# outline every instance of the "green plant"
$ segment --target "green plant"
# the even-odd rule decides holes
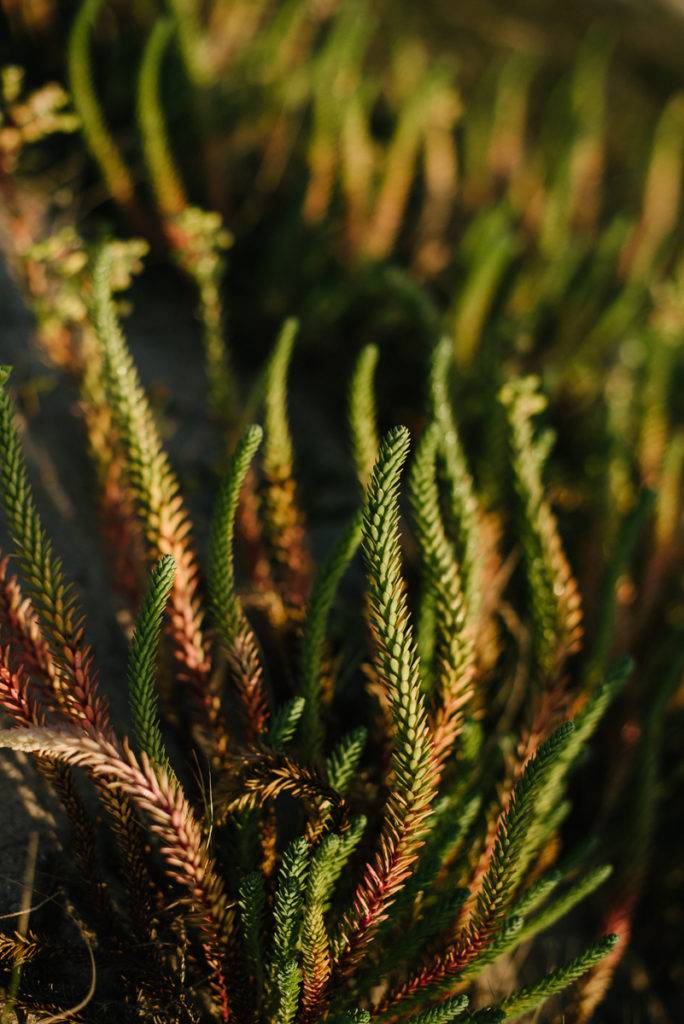
[[[423,598],[433,607],[434,647],[426,662],[418,653],[399,533],[399,484],[411,441],[406,428],[393,429],[380,441],[362,507],[313,584],[303,559],[304,524],[295,502],[284,380],[294,341],[294,324],[285,325],[265,375],[264,428],[249,426],[235,449],[217,500],[210,545],[207,607],[215,631],[204,623],[203,591],[179,489],[113,309],[111,250],[98,253],[93,271],[92,312],[106,395],[121,442],[124,479],[152,571],[130,644],[127,673],[134,741],[113,726],[75,593],[45,532],[33,499],[5,385],[0,400],[2,503],[26,597],[13,577],[3,574],[1,704],[16,726],[0,735],[3,746],[34,752],[63,801],[89,884],[77,912],[120,965],[118,1004],[150,1020],[221,1019],[299,1021],[350,1019],[431,1021],[515,1019],[584,973],[613,947],[613,937],[488,1010],[469,1011],[467,993],[488,963],[548,927],[605,879],[608,869],[590,867],[584,857],[553,867],[559,825],[567,811],[567,779],[626,671],[589,693],[573,724],[552,694],[570,685],[557,658],[550,659],[517,722],[519,751],[505,770],[505,786],[496,794],[501,749],[509,749],[516,733],[502,732],[486,696],[502,667],[482,655],[482,595],[487,579],[470,574],[465,587],[458,552],[466,551],[479,516],[455,428],[440,432],[446,393],[432,390],[430,424],[419,441],[409,483]],[[327,626],[341,578],[360,541],[364,553],[368,665],[355,677],[357,722],[340,732]],[[273,599],[284,612],[250,623],[250,594],[237,594],[234,547],[240,494],[263,435],[263,539],[273,561]],[[548,619],[546,572],[554,572],[562,551],[555,523],[545,504],[538,460],[521,486],[521,531],[535,558],[526,563],[533,622],[543,624],[542,640],[566,643],[563,622]],[[99,873],[88,810],[71,797],[74,767],[87,771],[109,813],[131,902],[125,906],[118,883]],[[49,940],[37,931],[29,943],[3,938],[9,961],[25,963],[17,1005],[30,996],[30,970],[48,969]],[[357,446],[362,421],[375,428],[368,369],[356,374],[349,407]],[[513,463],[537,455],[521,413],[513,413]],[[202,751],[212,780],[198,791],[178,746]],[[174,658],[172,683],[155,687],[163,621]],[[117,936],[138,940],[143,928],[152,954],[143,964],[128,960]],[[186,703],[194,726],[191,735],[168,731]],[[107,1014],[105,993],[84,1013]],[[356,456],[362,476],[369,460]]]
[[[630,29],[591,28],[577,45],[553,27],[553,4],[502,49],[498,26],[460,9],[427,5],[425,21],[394,4],[251,0],[130,4],[26,5],[0,0],[27,75],[14,65],[3,70],[0,124],[0,244],[35,319],[46,370],[16,388],[30,420],[58,366],[69,371],[94,468],[95,496],[121,616],[141,619],[128,664],[135,746],[183,787],[237,909],[234,928],[263,1006],[276,973],[283,985],[283,1020],[333,998],[340,971],[362,1001],[382,974],[383,950],[396,951],[397,971],[359,1020],[407,983],[425,945],[435,977],[469,956],[464,932],[494,866],[499,812],[508,808],[524,765],[564,717],[577,725],[549,778],[529,840],[540,852],[527,887],[488,946],[461,970],[478,999],[496,972],[477,977],[496,956],[524,958],[524,942],[604,881],[592,904],[562,932],[573,957],[594,910],[621,940],[578,984],[566,1011],[573,1024],[587,1024],[618,970],[615,1003],[647,1001],[674,978],[676,856],[670,838],[680,782],[683,434],[679,404],[683,328],[681,238],[682,105],[678,70],[668,68],[664,36],[656,76],[649,56],[636,75]],[[115,324],[126,308],[120,297],[149,245],[134,238],[112,244],[92,258],[117,208],[146,238],[170,290],[196,294],[214,439],[234,456],[218,492],[204,574],[177,471],[162,442],[176,406],[158,422]],[[311,538],[303,511],[312,497],[310,450],[290,437],[286,381],[300,345],[317,384],[292,399],[296,411],[337,400],[341,368],[365,340],[351,383],[349,418],[355,469],[364,494],[382,443],[377,418],[408,421],[418,437],[405,488],[412,526],[400,529],[404,600],[367,593],[363,614],[351,615],[360,582],[355,549],[368,550],[369,521],[348,496],[329,555],[318,557],[328,488],[315,486]],[[80,613],[59,621],[67,578],[50,553],[40,575],[18,578],[3,559],[0,599],[13,654],[3,661],[9,711],[36,726],[64,715],[73,721],[95,712]],[[225,961],[229,989],[245,989],[231,953],[194,939],[185,917],[159,929],[159,857],[147,864],[132,799],[112,800],[103,777],[98,788],[117,836],[119,864],[140,937],[161,935],[162,957],[152,970],[190,1013],[202,956]],[[309,885],[322,898],[306,905],[306,965],[299,933],[268,972],[258,942],[276,904],[276,877],[292,829],[291,793],[300,793],[313,847],[331,830],[366,815],[369,824],[334,886],[335,841],[327,841]],[[122,891],[97,863],[98,829],[69,765],[40,756],[39,769],[59,794],[72,826],[74,858],[86,880],[85,934],[111,935]],[[603,864],[558,873],[557,852],[589,827],[600,830],[613,874]],[[256,349],[291,307],[301,316],[301,342],[291,320],[245,402],[236,381],[259,361]],[[128,923],[97,952],[102,1008]],[[127,961],[127,997],[151,1008],[159,990]],[[398,586],[387,521],[385,558],[369,563],[368,578]],[[622,688],[609,665],[631,651],[638,667]],[[44,51],[51,75],[69,83],[75,116],[61,87],[23,88],[44,80]],[[22,996],[40,998],[45,959],[29,972]],[[612,700],[593,758],[579,750]],[[520,978],[527,983],[546,951],[537,942]],[[428,361],[428,403],[423,409],[414,381]],[[47,584],[58,586],[51,610],[35,604]],[[66,635],[58,650],[38,612]],[[432,742],[432,765],[425,768],[424,709]],[[3,949],[18,962],[21,953],[9,928]],[[460,1006],[458,994],[434,1011],[437,1020]],[[403,745],[406,730],[421,752],[414,764]],[[392,764],[409,788],[389,790]],[[573,812],[561,792],[583,794]],[[144,280],[135,301],[154,301]],[[264,789],[278,804],[256,807]],[[457,952],[440,962],[448,936]],[[619,967],[629,939],[635,956]]]

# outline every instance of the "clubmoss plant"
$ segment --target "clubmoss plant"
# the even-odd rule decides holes
[[[444,433],[445,398],[432,377],[427,423],[413,457],[408,484],[420,592],[433,608],[434,650],[426,664],[418,651],[400,527],[401,476],[412,445],[409,430],[397,426],[380,439],[358,512],[312,581],[304,520],[293,491],[294,454],[287,413],[286,376],[295,340],[293,322],[283,328],[264,376],[264,426],[249,425],[236,445],[215,502],[205,589],[181,492],[119,324],[112,298],[112,259],[106,246],[95,257],[90,314],[102,361],[104,393],[121,446],[124,484],[142,534],[148,581],[130,641],[127,674],[132,732],[112,719],[77,595],[46,533],[34,500],[3,371],[0,417],[2,505],[22,586],[2,562],[0,705],[13,726],[0,732],[2,746],[34,753],[72,822],[74,850],[88,883],[76,911],[99,938],[103,987],[83,1013],[108,1020],[108,957],[118,964],[117,1014],[135,1012],[142,1020],[331,1021],[513,1021],[583,975],[615,946],[611,935],[494,1006],[477,1008],[477,979],[489,964],[553,925],[604,881],[610,870],[581,855],[558,861],[559,827],[568,810],[568,780],[626,670],[590,692],[573,690],[562,662],[548,657],[513,732],[503,732],[488,698],[496,677],[479,651],[484,634],[477,621],[487,574],[463,557],[479,535],[477,502],[453,419]],[[532,622],[550,651],[568,645],[558,601],[573,586],[543,488],[541,460],[522,462],[537,453],[523,410],[511,412],[512,469],[519,476],[520,518]],[[340,635],[328,628],[337,616],[339,584],[359,546],[363,552],[365,591],[357,626],[368,647],[366,670],[350,667],[356,721],[341,722],[334,679],[326,679],[325,660]],[[239,496],[251,471],[262,476],[261,530],[272,562],[273,600],[284,616],[251,616],[250,579],[239,593]],[[90,813],[72,788],[78,769],[93,781],[120,852],[118,880],[99,868]],[[17,1006],[30,1002],[31,970],[49,971],[48,940],[37,930],[30,938],[1,937],[8,962],[24,964]],[[351,389],[350,418],[360,476],[371,459],[360,441],[363,422],[374,427],[370,352]],[[120,942],[144,935],[151,951],[143,964],[128,957]],[[560,571],[566,588],[548,603],[549,578]],[[191,764],[200,757],[210,780],[199,785]],[[498,749],[518,750],[503,771]],[[177,729],[186,707],[194,728]],[[530,390],[524,381],[510,384],[515,395]],[[168,646],[174,657],[166,667],[159,648]],[[262,465],[253,466],[263,440]]]
[[[113,668],[88,640],[101,606],[76,590],[41,524],[13,432],[11,409],[3,407],[4,503],[12,558],[0,560],[1,700],[14,727],[81,733],[132,767],[101,774],[86,757],[106,826],[67,754],[39,753],[37,766],[63,804],[83,891],[68,894],[84,936],[96,936],[97,998],[84,1014],[194,1020],[225,1011],[245,1020],[489,1019],[535,1010],[535,1000],[588,966],[563,1008],[572,1024],[587,1024],[608,989],[630,936],[656,985],[670,985],[664,909],[674,905],[668,825],[656,840],[656,805],[676,808],[681,684],[683,439],[680,404],[684,326],[681,205],[684,120],[678,72],[664,68],[646,89],[625,34],[594,27],[572,49],[542,17],[507,53],[466,11],[453,15],[477,30],[455,33],[444,5],[427,5],[426,29],[397,3],[222,0],[65,5],[0,0],[11,42],[31,67],[4,67],[0,84],[0,247],[35,319],[46,378],[15,380],[29,426],[46,382],[69,373],[93,469],[94,495],[120,615],[131,631],[129,657]],[[212,423],[225,456],[210,529],[189,520],[191,506],[119,327],[122,296],[148,247],[157,268],[195,295]],[[308,451],[288,424],[287,380],[312,359],[330,404],[351,347],[365,342],[349,385],[349,430],[356,477],[329,546],[320,540]],[[19,1010],[62,1012],[75,994],[70,978],[55,982],[51,925],[37,917],[29,937],[3,923],[4,962],[23,965]],[[504,833],[520,810],[522,782],[566,719],[576,725],[554,754],[528,826],[522,878],[513,871]],[[179,878],[170,881],[167,847],[152,839],[138,769],[166,803],[157,824],[187,827]],[[290,319],[247,400],[234,372],[255,368],[257,348],[293,306],[302,320],[301,341]],[[498,956],[520,967],[521,994],[484,1008]],[[535,988],[546,928],[561,936],[570,966]],[[621,941],[595,964],[581,956],[595,910]],[[113,716],[105,697],[128,679],[130,723]],[[581,858],[575,837],[595,828],[606,844]],[[101,245],[113,221],[145,236]],[[634,913],[644,891],[653,909],[635,930]],[[406,433],[381,434],[398,417],[411,425],[411,453]],[[196,856],[201,885],[192,896],[187,858]],[[601,884],[603,888],[566,924],[563,915]],[[528,39],[549,39],[548,59],[528,50]],[[426,407],[414,384],[427,363]],[[635,1001],[640,997],[625,965],[621,982]],[[620,657],[630,651],[638,669],[626,677]]]

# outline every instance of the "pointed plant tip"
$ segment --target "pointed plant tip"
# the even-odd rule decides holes
[[[157,561],[153,569],[153,575],[159,579],[166,581],[167,579],[174,580],[176,571],[176,561],[173,555],[169,554],[164,554]]]
[[[607,951],[609,951],[616,947],[620,942],[621,938],[618,934],[614,933],[609,933],[603,938],[603,943]]]
[[[431,443],[435,448],[439,447],[441,435],[440,434],[440,425],[437,419],[431,419],[426,426],[423,437]]]
[[[3,387],[9,378],[12,372],[12,366],[10,365],[4,364],[0,366],[0,387]]]
[[[298,318],[294,316],[289,316],[284,320],[281,330],[279,341],[282,345],[289,345],[293,344],[300,327],[300,322]]]
[[[389,429],[383,438],[383,446],[393,447],[403,445],[407,447],[410,443],[411,436],[408,427],[400,424]]]
[[[546,406],[546,396],[538,392],[542,385],[541,376],[534,374],[514,377],[503,384],[498,393],[499,400],[504,406],[509,407],[513,406],[517,400],[525,397],[534,399],[535,405],[529,410],[534,413],[541,412]]]
[[[434,358],[439,359],[447,359],[451,354],[453,347],[453,338],[445,333],[439,337],[434,346],[433,353]]]
[[[262,425],[255,423],[247,425],[243,436],[246,443],[251,444],[259,444],[263,437],[264,431]]]

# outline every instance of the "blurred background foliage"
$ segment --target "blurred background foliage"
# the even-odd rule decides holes
[[[600,816],[619,865],[603,910],[610,927],[633,935],[602,1020],[673,1021],[680,1019],[684,964],[680,951],[682,870],[675,837],[682,782],[682,471],[684,466],[682,180],[684,153],[684,25],[675,6],[650,3],[471,2],[371,0],[134,0],[0,0],[0,63],[4,64],[0,129],[0,242],[8,264],[35,315],[42,358],[88,384],[87,249],[106,233],[146,240],[122,249],[122,289],[149,245],[146,274],[133,285],[134,303],[175,303],[179,292],[197,306],[213,416],[231,430],[238,416],[234,398],[263,362],[277,325],[292,311],[302,319],[298,399],[342,438],[346,380],[361,346],[374,341],[379,347],[378,404],[382,422],[421,425],[428,354],[441,332],[452,337],[456,409],[481,489],[491,506],[507,508],[511,492],[499,389],[513,374],[539,373],[557,440],[550,466],[551,492],[585,602],[587,643],[576,671],[597,680],[612,656],[631,650],[640,666],[605,734],[606,786],[588,779],[572,829]],[[150,341],[163,361],[165,339]]]

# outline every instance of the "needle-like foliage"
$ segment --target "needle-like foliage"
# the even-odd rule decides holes
[[[439,436],[439,452],[443,467],[443,478],[446,495],[445,507],[449,519],[451,536],[456,546],[456,553],[462,567],[463,585],[471,615],[476,619],[479,614],[482,598],[482,570],[483,546],[481,534],[480,513],[472,476],[468,467],[457,425],[450,394],[449,382],[452,365],[451,355],[452,347],[450,339],[445,336],[436,346],[432,354],[429,378],[429,408]]]
[[[137,93],[137,113],[144,154],[158,205],[162,214],[167,217],[172,217],[180,213],[187,205],[187,199],[173,159],[167,134],[161,92],[161,71],[163,60],[173,36],[175,27],[172,18],[160,17],[155,23],[146,44],[140,68]]]
[[[302,719],[302,738],[314,762],[321,758],[324,730],[321,719],[322,697],[322,676],[328,618],[341,578],[359,546],[362,534],[362,519],[359,513],[345,530],[314,583],[306,615],[301,645],[301,690],[305,703]]]
[[[525,378],[507,383],[501,391],[501,399],[507,411],[511,431],[512,461],[517,491],[524,506],[522,536],[535,630],[535,654],[537,670],[548,679],[558,673],[567,657],[578,649],[580,643],[582,614],[578,591],[562,548],[557,525],[544,491],[542,475],[553,440],[552,433],[545,431],[535,438],[532,426],[532,418],[544,410],[546,403],[535,378]]]
[[[158,698],[156,687],[158,649],[165,611],[174,582],[175,568],[172,556],[163,556],[152,571],[146,596],[136,622],[135,630],[130,646],[127,672],[130,704],[138,744],[154,764],[168,768],[168,761],[160,728],[158,714]]]
[[[463,725],[464,708],[472,694],[472,684],[475,673],[475,640],[472,620],[466,607],[460,568],[456,560],[453,548],[446,535],[441,515],[436,463],[439,447],[439,426],[436,421],[423,434],[414,459],[409,485],[409,490],[414,523],[424,566],[424,598],[430,602],[435,620],[435,654],[437,663],[435,674],[440,700],[434,727],[436,755],[441,762],[445,759]]]
[[[368,575],[368,596],[375,651],[375,665],[392,714],[392,788],[385,812],[379,851],[367,867],[362,881],[356,890],[353,908],[343,924],[340,946],[345,968],[358,959],[406,880],[414,863],[425,832],[425,824],[436,789],[436,764],[421,685],[420,667],[414,641],[402,575],[399,535],[398,490],[401,470],[408,454],[409,436],[405,429],[397,427],[384,438],[369,485],[364,512],[364,551]]]
[[[73,586],[65,578],[59,558],[54,554],[52,545],[45,532],[35,505],[6,387],[10,371],[3,367],[0,377],[0,440],[2,447],[2,463],[0,469],[2,484],[1,500],[5,518],[31,599],[45,626],[45,631],[57,669],[54,697],[66,710],[70,718],[83,723],[84,727],[107,735],[111,729],[107,704],[98,692],[91,651],[84,638],[84,621]]]
[[[421,18],[394,17],[391,3],[252,0],[77,3],[0,1],[10,47],[30,55],[31,67],[0,67],[0,250],[33,315],[43,371],[30,356],[14,377],[22,419],[17,431],[3,373],[0,401],[0,499],[6,527],[0,564],[0,702],[6,746],[34,752],[37,771],[17,791],[34,816],[46,781],[71,826],[49,831],[60,889],[0,934],[0,985],[20,1019],[199,1024],[221,1017],[242,1024],[484,1024],[556,1012],[541,1005],[578,978],[559,1011],[570,1024],[589,1024],[613,977],[647,1017],[651,999],[633,965],[655,984],[681,957],[665,926],[678,913],[669,814],[656,835],[660,801],[675,808],[681,683],[683,434],[681,429],[684,119],[673,14],[647,16],[662,66],[648,91],[630,69],[640,27],[616,46],[602,24],[571,46],[545,11],[502,53],[473,4],[454,19],[434,3]],[[155,380],[156,339],[145,339],[145,372],[139,375],[118,321],[128,307],[118,299],[149,248],[173,317],[191,291],[204,353],[206,400],[192,410],[192,432],[174,395],[158,420],[140,379]],[[88,521],[90,479],[115,601],[66,568],[68,530],[49,536],[38,509],[75,507],[79,525]],[[76,407],[93,473],[57,450],[58,432],[24,464],[20,441],[65,402]],[[476,1010],[491,991],[527,983],[561,946],[575,960],[492,1006]],[[261,373],[254,358],[282,309],[296,309],[304,330],[287,320]],[[333,416],[346,389],[351,444],[345,483],[343,442]],[[92,986],[75,1011],[84,959],[76,941],[93,952]],[[378,422],[411,424],[413,455],[402,487],[409,433],[400,427],[381,440]],[[235,367],[255,370],[253,389],[242,399]],[[606,938],[582,952],[596,911]],[[110,221],[144,237],[106,242]],[[132,740],[118,719],[128,682]],[[54,479],[52,457],[71,466],[62,491]],[[328,548],[328,517],[349,524]],[[341,581],[361,545],[365,569]],[[427,365],[427,406],[420,408],[420,366]],[[358,348],[347,390],[337,377]],[[638,954],[615,973],[631,937]],[[71,89],[39,80],[45,66]]]
[[[329,783],[333,789],[343,794],[351,783],[358,768],[363,752],[367,737],[367,731],[363,727],[353,731],[343,738],[332,751],[326,761],[326,775]]]
[[[1,742],[13,749],[43,752],[71,764],[87,766],[95,776],[110,779],[110,784],[128,794],[149,818],[151,831],[160,838],[169,877],[180,884],[187,892],[203,942],[206,957],[219,998],[223,1018],[227,1021],[229,1014],[228,998],[223,977],[221,951],[224,946],[232,920],[223,884],[206,852],[201,830],[176,780],[170,777],[163,768],[156,768],[145,754],[138,760],[130,749],[101,739],[77,736],[46,729],[27,729],[3,735]]]
[[[585,952],[562,967],[550,973],[538,983],[519,990],[502,1002],[501,1008],[504,1012],[506,1021],[514,1021],[540,1006],[543,1002],[564,989],[590,970],[594,965],[606,957],[619,940],[617,935],[609,935],[590,946]]]
[[[522,732],[502,774],[497,745],[509,752],[515,736],[490,706],[485,673],[507,672],[484,652],[481,540],[482,514],[449,405],[442,344],[433,360],[428,424],[418,441],[407,487],[415,546],[405,545],[400,512],[401,477],[411,442],[407,428],[394,428],[380,442],[362,505],[310,583],[310,559],[294,494],[294,450],[288,427],[286,382],[295,325],[285,326],[265,373],[265,422],[245,428],[218,488],[208,541],[206,602],[179,488],[116,317],[111,292],[111,261],[105,248],[94,265],[93,307],[108,403],[123,447],[124,485],[133,497],[152,567],[129,645],[127,679],[137,752],[117,731],[100,694],[78,604],[37,514],[6,389],[1,395],[2,502],[28,597],[0,561],[0,707],[14,726],[0,735],[0,745],[36,753],[39,769],[60,797],[71,822],[75,860],[88,884],[84,911],[97,929],[116,921],[114,951],[129,926],[116,889],[101,875],[89,818],[71,771],[84,767],[96,786],[123,854],[122,875],[132,898],[131,921],[153,951],[148,962],[132,967],[123,1002],[151,1021],[168,998],[194,1021],[212,1019],[283,1024],[502,1021],[560,991],[609,952],[605,942],[497,1006],[468,1013],[468,989],[494,961],[554,926],[606,880],[610,867],[567,858],[556,865],[561,825],[569,814],[568,786],[595,731],[630,668],[624,662],[601,683],[573,693],[554,676],[539,680],[533,707],[551,707]],[[341,579],[360,544],[364,553],[366,593],[356,620],[368,644],[361,663],[333,616]],[[178,677],[190,687],[193,730],[184,727],[160,650],[166,618]],[[243,503],[261,474],[263,500],[248,508],[249,541],[264,544],[272,562],[264,575],[242,545]],[[418,653],[412,613],[414,586],[433,615],[434,645],[424,663]],[[538,526],[543,499],[523,505],[524,527],[542,552],[560,550]],[[365,399],[357,409],[357,421],[376,415]],[[6,941],[15,962],[20,948]],[[213,629],[204,628],[205,604]]]
[[[190,688],[197,727],[208,732],[214,746],[219,750],[224,741],[220,720],[220,700],[212,688],[211,665],[197,592],[197,561],[189,536],[189,527],[177,480],[161,444],[154,419],[117,321],[111,291],[111,254],[105,246],[100,252],[93,273],[93,315],[98,338],[103,353],[109,398],[121,433],[126,457],[126,470],[152,557],[173,556],[175,563],[175,580],[171,598],[170,630],[180,677]]]
[[[263,496],[265,536],[271,552],[278,584],[287,615],[291,620],[300,618],[308,592],[310,580],[310,562],[302,515],[297,502],[294,475],[294,457],[287,410],[287,376],[298,329],[297,321],[291,318],[284,323],[266,370],[264,389],[264,437],[263,468],[265,483]]]
[[[359,481],[364,489],[367,484],[377,457],[380,443],[378,433],[374,381],[379,355],[378,346],[368,345],[360,352],[351,381],[349,395],[349,419],[354,460]]]
[[[470,917],[451,947],[407,982],[387,1000],[387,1008],[413,1001],[424,990],[439,986],[445,979],[458,976],[484,952],[503,924],[507,908],[531,858],[529,829],[534,822],[537,802],[555,762],[561,755],[573,732],[573,724],[567,723],[543,744],[528,764],[513,793],[508,807],[499,820],[493,854],[487,871],[483,879]]]
[[[251,462],[262,439],[262,430],[257,424],[248,428],[238,444],[216,502],[210,540],[210,558],[209,591],[211,608],[222,648],[226,656],[239,698],[244,727],[250,740],[263,733],[268,720],[269,710],[263,683],[263,670],[255,636],[247,620],[236,592],[234,561],[235,520],[241,491]]]
[[[140,224],[141,219],[135,195],[135,183],[119,147],[108,127],[103,110],[95,90],[90,38],[94,24],[103,6],[102,0],[82,0],[70,34],[68,52],[68,67],[70,87],[75,107],[81,120],[82,131],[88,147],[99,167],[110,193],[136,223]]]

